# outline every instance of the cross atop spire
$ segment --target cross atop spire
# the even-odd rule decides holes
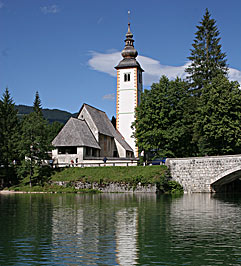
[[[128,25],[130,22],[130,13],[131,13],[129,9],[128,11]]]
[[[128,11],[128,30],[126,34],[125,45],[125,46],[122,52],[122,56],[125,58],[136,58],[138,54],[138,53],[134,47],[133,33],[132,35],[130,28],[130,24],[129,19],[130,11]]]
[[[130,24],[130,11],[128,11],[128,28],[127,32],[125,36],[126,36],[125,42],[125,46],[121,53],[121,54],[123,58],[115,68],[118,69],[123,68],[136,67],[142,71],[143,73],[143,70],[138,62],[137,63],[136,57],[138,56],[138,52],[137,51],[134,47],[134,43],[133,34],[131,33]]]

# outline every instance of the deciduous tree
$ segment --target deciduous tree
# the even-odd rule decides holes
[[[195,123],[194,132],[194,141],[198,142],[199,151],[199,155],[220,155],[241,153],[241,91],[238,82],[229,81],[226,76],[220,75],[212,79],[211,83],[207,84],[203,87],[203,92],[199,101],[197,111],[198,115],[197,120]]]
[[[192,122],[189,116],[189,107],[191,104],[191,100],[188,93],[188,84],[184,81],[178,78],[174,81],[169,81],[167,77],[163,76],[158,83],[153,84],[150,90],[145,90],[142,96],[141,102],[139,106],[136,110],[136,120],[133,125],[135,129],[134,135],[137,140],[137,143],[139,150],[152,151],[158,156],[169,156],[173,157],[186,156],[191,154],[194,146],[191,144],[192,136]]]

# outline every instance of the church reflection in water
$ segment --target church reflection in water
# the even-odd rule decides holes
[[[137,208],[126,209],[121,210],[116,213],[116,247],[117,255],[116,253],[118,265],[133,265],[137,264],[138,253],[137,250],[137,244],[138,232],[137,228],[138,222],[138,212]]]
[[[59,202],[53,210],[52,223],[52,252],[53,260],[57,259],[61,253],[62,263],[77,263],[81,262],[84,265],[136,265],[138,258],[138,207],[124,206],[123,201],[123,196],[128,198],[128,195],[113,195],[106,196],[96,195],[92,197],[76,196],[76,201],[72,206],[68,201],[68,196],[59,197]]]

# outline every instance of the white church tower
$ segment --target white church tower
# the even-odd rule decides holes
[[[116,126],[118,130],[133,150],[135,157],[138,157],[138,149],[135,144],[135,139],[132,137],[133,133],[131,126],[135,119],[135,108],[140,104],[140,98],[142,90],[142,74],[143,70],[140,65],[136,59],[138,53],[134,47],[133,35],[130,30],[130,23],[128,23],[128,30],[125,41],[125,46],[121,54],[123,58],[115,68],[117,69],[117,94],[116,117]]]

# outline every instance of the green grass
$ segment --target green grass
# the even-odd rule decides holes
[[[97,183],[102,185],[112,183],[124,183],[134,187],[139,183],[143,185],[152,184],[156,184],[160,191],[167,193],[182,193],[183,191],[181,186],[176,182],[169,179],[170,175],[167,167],[163,165],[159,166],[145,166],[115,167],[111,166],[105,167],[91,167],[81,168],[75,167],[67,168],[51,169],[52,173],[47,182],[41,183],[41,185],[36,183],[31,189],[29,186],[29,177],[24,178],[19,184],[8,189],[17,191],[32,192],[44,192],[67,193],[74,193],[97,192],[96,190],[88,189],[79,190],[74,188],[74,182],[79,181],[89,183]],[[54,181],[64,181],[68,182],[67,186],[61,186],[54,184]]]
[[[166,166],[148,166],[144,167],[140,166],[120,167],[113,167],[101,167],[71,168],[67,168],[54,173],[51,177],[51,181],[80,181],[87,182],[91,183],[96,182],[100,184],[114,182],[135,184],[139,183],[146,184],[153,184],[159,182],[163,178],[168,175],[168,170]]]

